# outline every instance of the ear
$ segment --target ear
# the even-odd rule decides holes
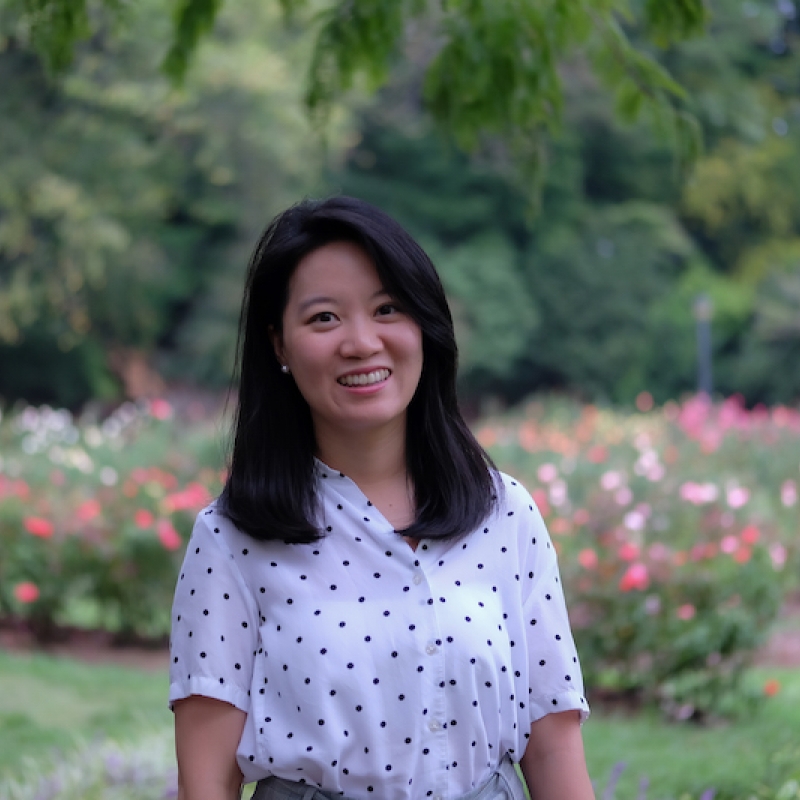
[[[268,328],[268,335],[277,359],[280,365],[284,365],[286,363],[285,358],[285,352],[281,333],[273,326],[271,324]]]

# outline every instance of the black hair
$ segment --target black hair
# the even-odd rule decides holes
[[[268,331],[280,332],[291,278],[298,263],[311,252],[336,240],[357,243],[371,258],[384,288],[419,326],[422,333],[423,365],[419,384],[407,410],[406,461],[415,492],[415,522],[398,533],[413,539],[449,539],[472,532],[491,512],[496,501],[495,466],[473,436],[460,413],[456,392],[457,348],[452,319],[440,279],[429,257],[404,228],[381,210],[361,200],[338,195],[325,200],[305,200],[278,215],[268,226],[253,252],[246,281],[237,348],[238,398],[233,424],[233,441],[228,477],[221,496],[221,509],[237,527],[259,540],[281,540],[287,543],[310,543],[322,537],[315,520],[317,512],[314,430],[310,408],[290,376],[282,374]]]

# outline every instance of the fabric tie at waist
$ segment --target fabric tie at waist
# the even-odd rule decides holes
[[[306,783],[296,782],[273,776],[259,781],[251,800],[352,800],[340,794],[330,792]],[[526,800],[524,788],[517,772],[509,757],[505,756],[496,770],[482,786],[457,799],[459,800]],[[376,792],[377,800],[380,800],[380,793]]]

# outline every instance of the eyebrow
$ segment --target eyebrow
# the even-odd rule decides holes
[[[302,313],[311,307],[317,304],[336,304],[336,299],[328,296],[319,295],[315,295],[308,298],[299,304],[299,311]],[[374,300],[384,295],[389,297],[393,296],[385,289],[381,288],[372,295],[370,300]]]

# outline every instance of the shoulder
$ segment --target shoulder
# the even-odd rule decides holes
[[[504,472],[496,471],[494,477],[497,495],[497,504],[498,512],[503,512],[527,510],[533,511],[536,507],[531,494],[520,480]]]
[[[221,550],[229,550],[236,546],[240,541],[250,538],[236,526],[225,513],[223,504],[219,497],[217,498],[199,512],[196,517],[192,534],[193,538],[201,537],[212,539]]]

